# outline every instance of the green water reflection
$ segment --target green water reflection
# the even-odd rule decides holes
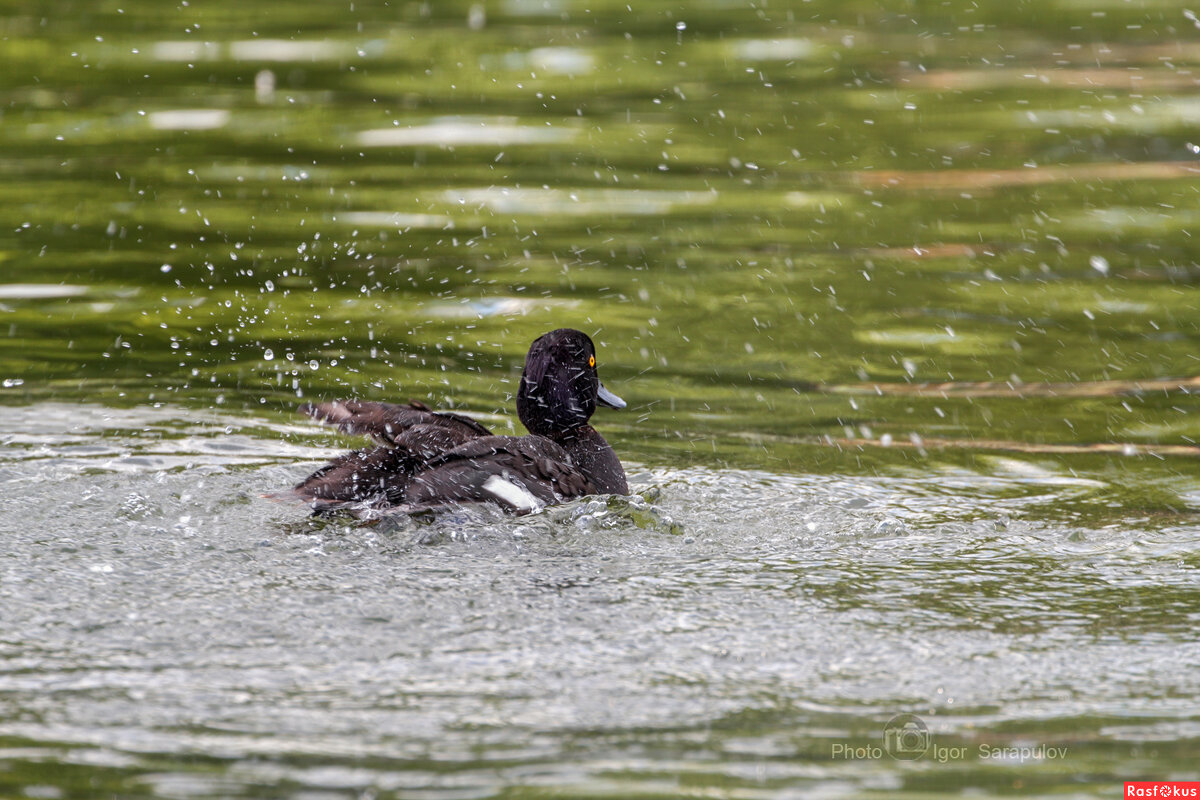
[[[1189,444],[1198,436],[1188,397],[1076,402],[874,399],[857,408],[812,395],[813,384],[976,380],[1076,382],[1186,377],[1196,373],[1191,127],[1190,62],[1196,29],[1167,9],[1121,6],[1094,14],[1063,7],[1019,14],[962,6],[739,9],[512,7],[472,12],[464,5],[361,6],[335,14],[319,3],[258,17],[235,3],[154,9],[103,4],[70,20],[9,12],[4,62],[5,282],[42,287],[5,290],[3,363],[7,402],[88,397],[110,402],[290,406],[298,394],[408,395],[499,411],[526,342],[544,328],[569,322],[599,333],[606,374],[648,412],[622,431],[628,450],[661,449],[665,432],[841,435],[846,425],[879,433],[1038,442]]]
[[[1191,377],[1200,374],[1198,191],[1200,29],[1176,3],[772,2],[415,2],[0,2],[0,404],[56,401],[128,406],[158,403],[284,418],[302,397],[408,398],[512,418],[512,395],[527,342],[546,329],[570,324],[596,336],[604,378],[632,407],[600,421],[624,459],[648,465],[732,466],[778,472],[918,474],[1025,467],[1092,480],[1038,508],[1048,518],[1116,519],[1146,528],[1193,519],[1200,420]],[[930,796],[945,790],[941,773],[903,788]],[[1065,785],[991,783],[994,792]],[[1154,763],[1186,764],[1181,752]]]

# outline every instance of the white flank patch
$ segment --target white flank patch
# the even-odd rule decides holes
[[[531,493],[523,487],[498,476],[490,476],[483,485],[484,490],[488,492],[498,499],[510,504],[520,511],[526,513],[539,511],[543,504]]]

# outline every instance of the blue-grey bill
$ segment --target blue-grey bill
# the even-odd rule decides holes
[[[626,407],[626,402],[600,384],[598,390],[597,398],[600,404],[615,409],[622,409]]]

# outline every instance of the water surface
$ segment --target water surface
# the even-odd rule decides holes
[[[1200,673],[1196,669],[1200,562],[1196,199],[1199,37],[1195,16],[1172,4],[650,3],[220,3],[0,4],[0,405],[0,793],[32,797],[709,797],[1027,795],[1114,796],[1124,778],[1200,778]],[[602,377],[631,407],[596,417],[629,468],[633,498],[591,499],[515,521],[482,511],[367,527],[307,520],[303,509],[261,499],[352,442],[296,418],[293,407],[313,397],[417,398],[516,431],[512,396],[529,340],[567,324],[597,339]],[[939,748],[912,762],[868,755],[897,713],[921,716]]]

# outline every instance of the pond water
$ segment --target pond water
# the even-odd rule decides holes
[[[1200,779],[1200,415],[1200,244],[1200,21],[1175,3],[771,2],[298,2],[101,0],[94,3],[0,3],[0,638],[0,795],[19,797],[274,797],[319,798],[1115,796],[1125,779]],[[631,407],[595,418],[628,467],[633,497],[589,499],[517,520],[474,508],[433,520],[311,521],[303,508],[262,500],[353,441],[297,417],[295,405],[314,398],[419,399],[517,432],[513,393],[528,342],[555,326],[580,327],[596,339],[602,377]],[[885,726],[898,715],[915,714],[923,755],[894,759]]]

